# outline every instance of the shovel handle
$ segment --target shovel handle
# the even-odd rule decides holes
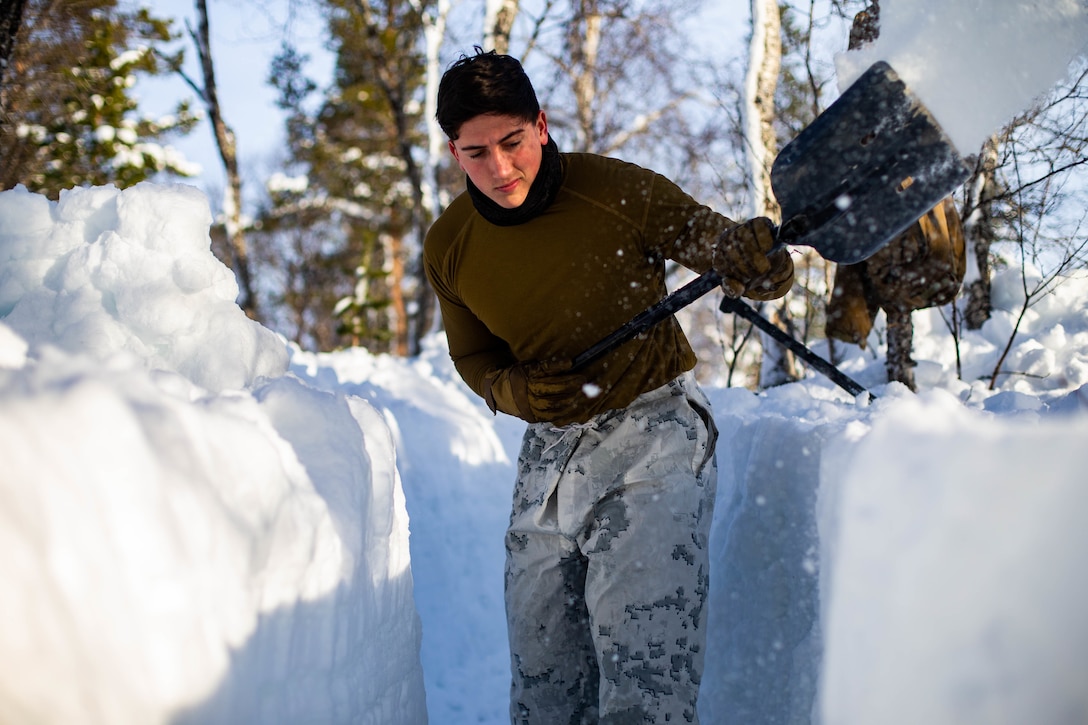
[[[719,286],[723,279],[714,270],[709,270],[637,315],[612,333],[573,359],[571,367],[572,372],[580,369],[622,344],[632,339]]]
[[[632,339],[721,285],[722,277],[713,270],[709,270],[637,315],[612,333],[573,359],[570,371],[576,371],[599,358],[616,347]],[[768,255],[783,248],[794,241],[809,228],[809,221],[805,216],[799,215],[785,222],[776,232],[776,243]]]
[[[824,375],[831,381],[856,397],[867,390],[863,387],[828,361],[818,355],[798,340],[779,328],[757,311],[739,299],[724,297],[720,305],[720,311],[738,315],[749,321],[781,345],[791,351],[811,367]]]
[[[573,359],[570,372],[577,371],[650,328],[721,285],[722,277],[713,270],[709,270],[637,315],[628,322]],[[776,326],[757,311],[739,299],[724,297],[719,307],[721,311],[739,315],[749,321],[840,387],[855,396],[867,391],[864,387],[806,346]],[[807,225],[805,220],[800,220],[792,230],[789,223],[783,226],[776,249],[784,245],[783,237],[792,237]]]

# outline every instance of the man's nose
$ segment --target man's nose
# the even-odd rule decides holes
[[[510,156],[501,149],[492,154],[492,166],[493,174],[498,177],[503,177],[512,167]]]

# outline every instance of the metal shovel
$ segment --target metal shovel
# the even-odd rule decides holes
[[[886,62],[875,63],[811,124],[782,150],[772,166],[771,183],[786,222],[779,229],[778,245],[810,246],[827,260],[848,265],[865,260],[896,237],[969,177],[968,167],[935,119]],[[641,313],[572,361],[572,369],[579,369],[651,327],[720,285],[722,278],[710,270]],[[744,316],[781,341],[782,331],[757,313]],[[806,350],[803,359],[819,358],[795,339],[789,348]],[[722,310],[735,312],[743,302],[725,299]],[[834,380],[854,394],[863,390],[860,385]],[[823,372],[835,367],[820,358],[824,365],[814,365]]]

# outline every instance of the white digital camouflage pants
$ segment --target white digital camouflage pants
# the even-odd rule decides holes
[[[707,544],[716,486],[714,450],[717,434],[706,398],[690,373],[641,396],[625,409],[603,413],[586,424],[556,429],[548,424],[531,424],[524,437],[507,538],[506,601],[512,664],[511,721],[517,724],[548,725],[698,723],[695,709],[704,656],[708,563]]]

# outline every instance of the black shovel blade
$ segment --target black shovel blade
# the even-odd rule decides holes
[[[811,246],[827,260],[848,265],[865,260],[914,223],[969,177],[969,169],[935,119],[886,62],[875,63],[811,124],[784,148],[772,165],[771,185],[792,231],[790,244]]]

